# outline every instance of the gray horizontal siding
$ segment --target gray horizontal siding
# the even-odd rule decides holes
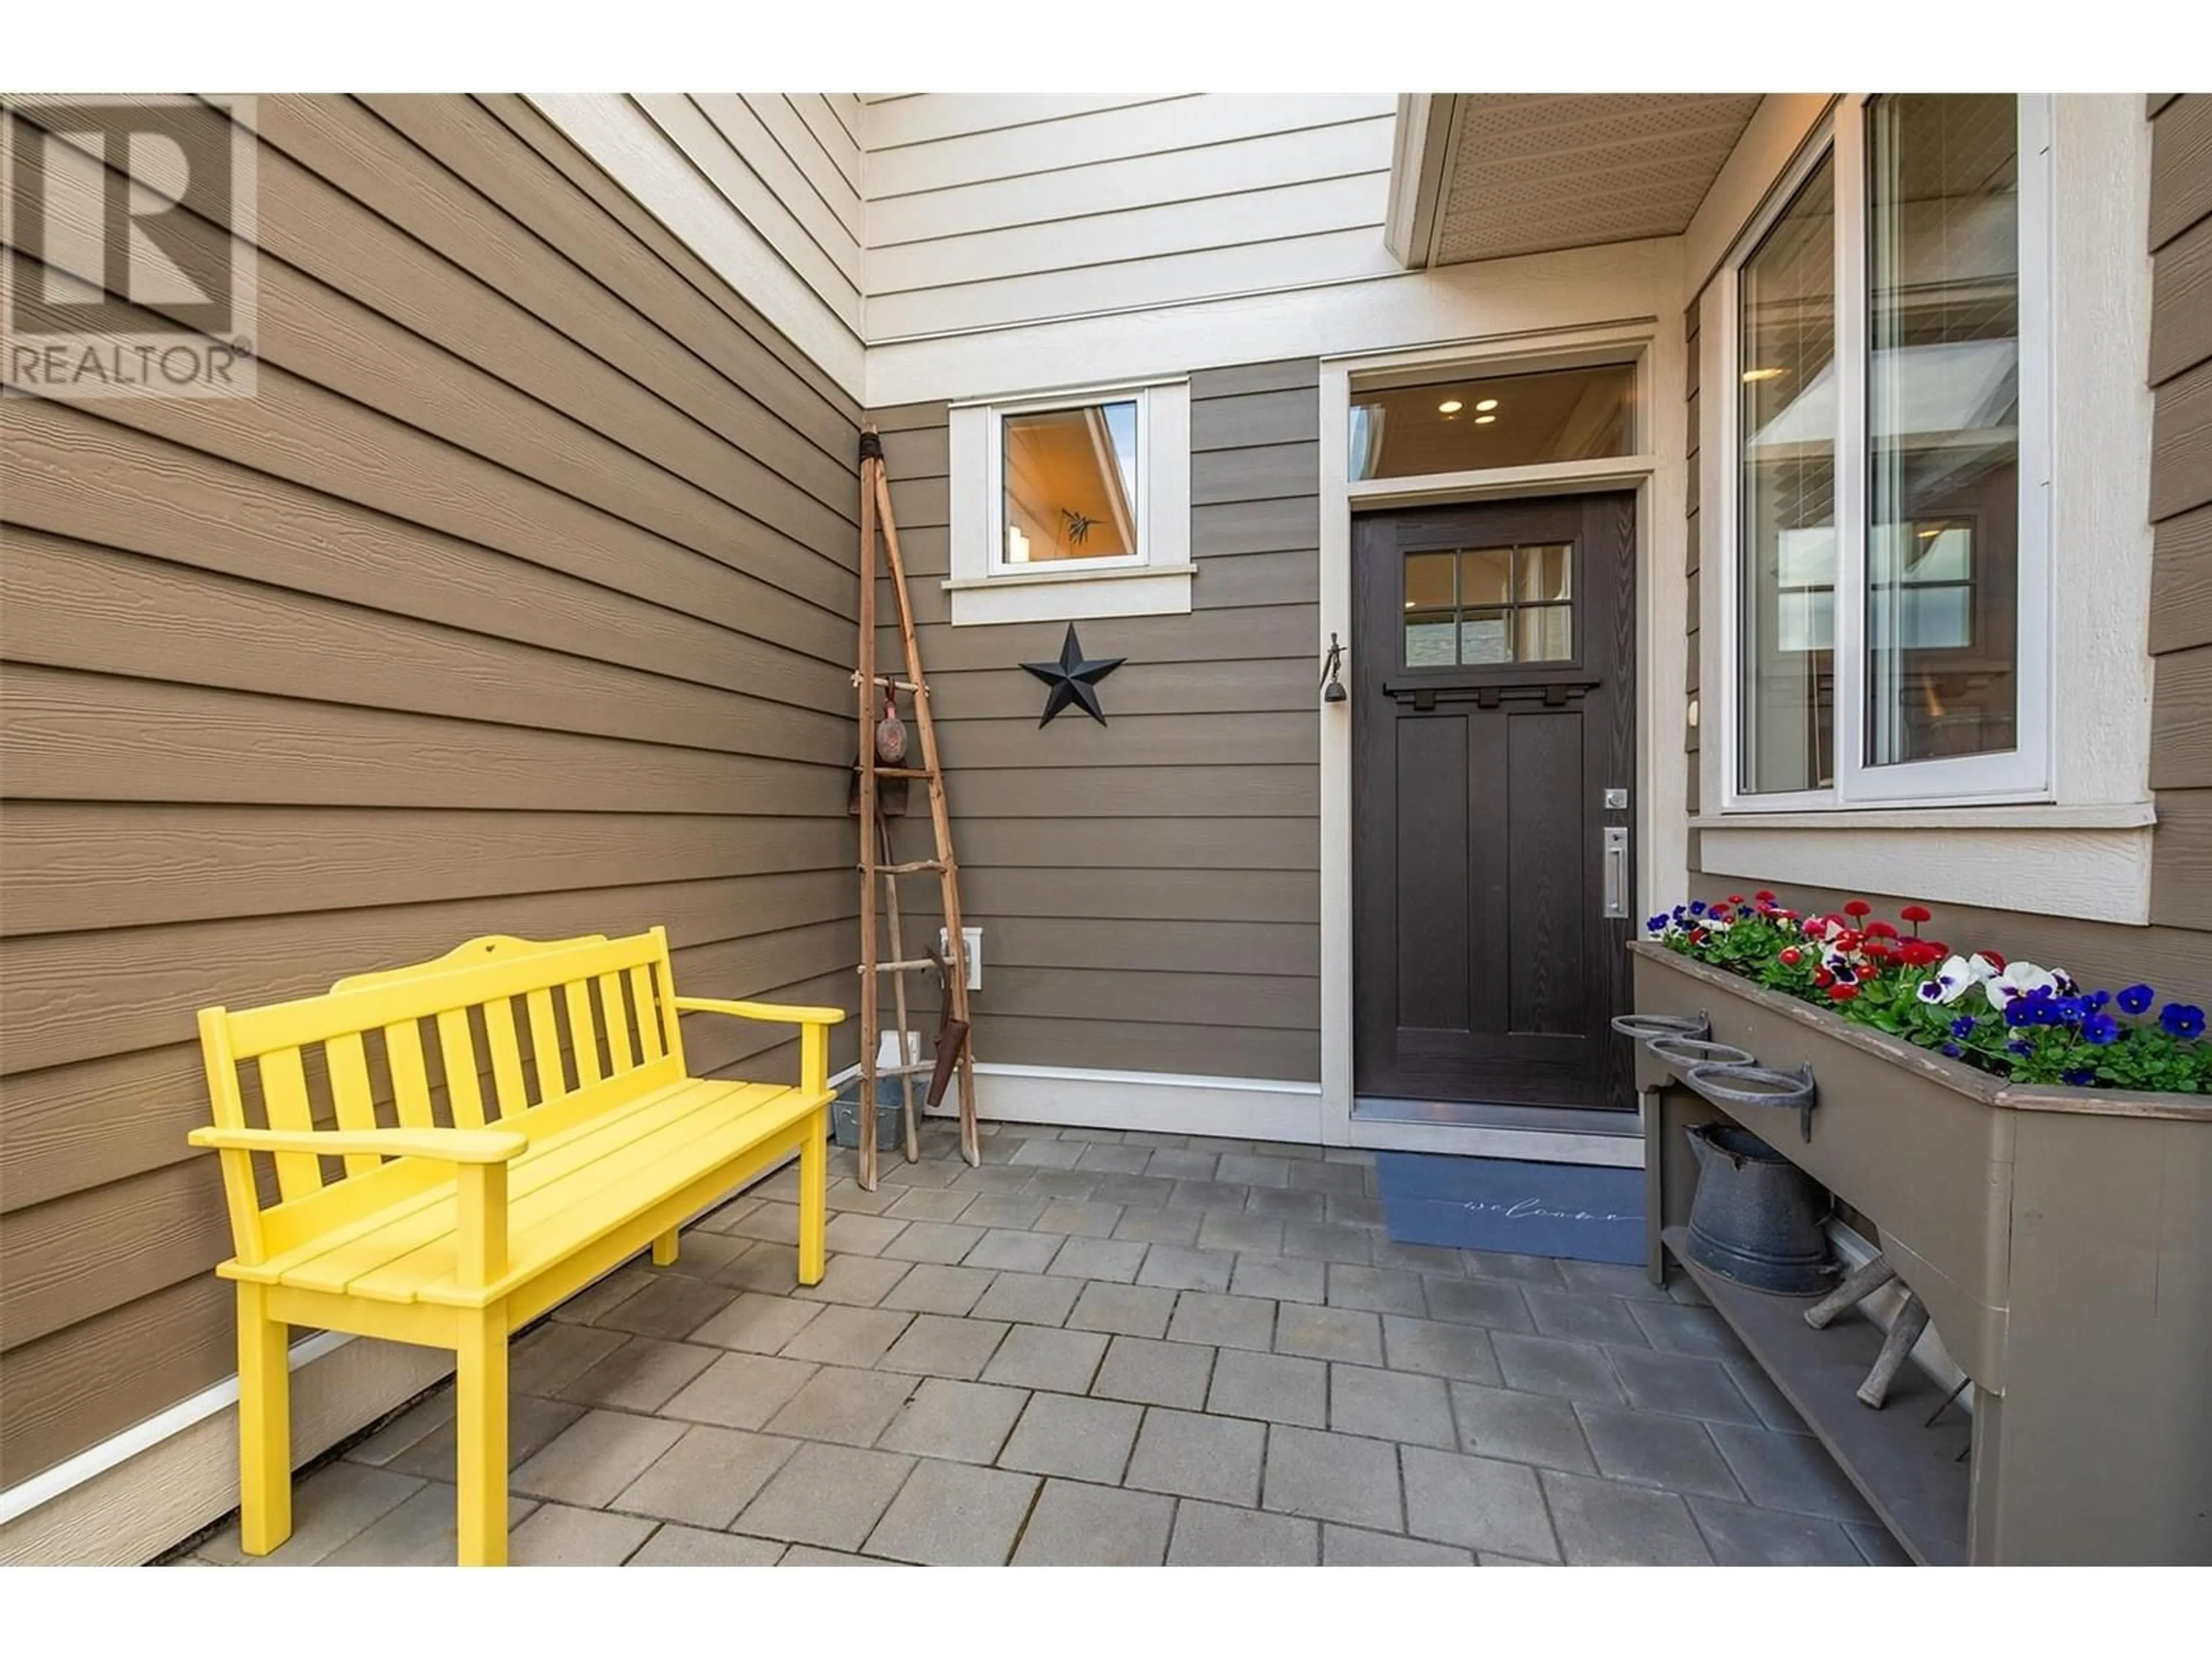
[[[945,409],[935,405],[878,410],[946,765],[967,919],[985,927],[984,988],[975,998],[977,1057],[989,1062],[1308,1079],[1318,1079],[1318,738],[1314,646],[1317,620],[1317,365],[1304,360],[1197,374],[1192,386],[1194,611],[1186,616],[1100,619],[1079,625],[1087,651],[1128,659],[1101,688],[1108,726],[1073,714],[1038,728],[1042,688],[1018,665],[1057,654],[1064,623],[951,627],[941,582],[949,568]],[[920,856],[928,830],[919,816],[900,826],[902,855]]]

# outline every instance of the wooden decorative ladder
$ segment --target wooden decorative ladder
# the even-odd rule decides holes
[[[896,1074],[903,1080],[905,1152],[910,1163],[920,1157],[911,1078],[937,1069],[935,1060],[917,1060],[907,1048],[906,972],[939,971],[945,1000],[939,1042],[957,1043],[961,1152],[969,1166],[979,1164],[966,951],[956,860],[927,684],[924,676],[879,435],[872,424],[861,434],[859,665],[854,679],[858,714],[861,961],[860,1082],[858,1183],[870,1192],[878,1187],[877,1097],[881,1078]],[[934,841],[933,858],[897,862],[876,790],[878,779],[925,780]],[[930,953],[906,957],[896,881],[902,875],[936,873],[947,941],[946,959]],[[902,692],[912,696],[921,763],[918,768],[878,763],[875,724],[885,699]],[[906,671],[903,679],[877,673],[877,543],[879,532],[896,604]],[[880,981],[886,974],[893,979],[900,1060],[895,1067],[880,1066]],[[880,955],[877,898],[880,878],[889,931],[890,960]]]

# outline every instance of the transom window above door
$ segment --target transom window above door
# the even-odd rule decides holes
[[[1632,362],[1524,373],[1425,381],[1420,385],[1362,390],[1350,410],[1348,479],[1356,482],[1622,457],[1632,453],[1637,368]]]
[[[1574,654],[1573,544],[1549,544],[1407,553],[1404,559],[1404,665],[1411,669],[1571,660]]]

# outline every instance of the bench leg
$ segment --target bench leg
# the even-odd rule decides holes
[[[655,1267],[665,1267],[674,1265],[679,1258],[679,1230],[672,1228],[666,1232],[654,1238],[652,1246],[652,1262]]]
[[[240,1385],[240,1519],[241,1549],[248,1556],[265,1556],[283,1544],[292,1533],[288,1343],[289,1326],[267,1316],[265,1288],[242,1282],[238,1285],[237,1316]]]
[[[503,1304],[460,1312],[457,1357],[458,1519],[459,1564],[463,1565],[506,1565],[507,1558],[508,1401],[507,1326]]]
[[[828,1107],[817,1110],[808,1127],[800,1155],[798,1280],[803,1286],[820,1284],[826,1269],[827,1186],[828,1182],[827,1133]]]

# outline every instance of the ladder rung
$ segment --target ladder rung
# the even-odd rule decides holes
[[[933,1060],[911,1063],[902,1066],[886,1066],[877,1067],[872,1074],[878,1078],[903,1075],[916,1075],[925,1073],[933,1072],[936,1062]]]
[[[931,871],[941,872],[948,868],[943,861],[936,860],[926,860],[895,865],[873,866],[875,873],[890,876],[895,876]]]
[[[890,676],[878,675],[874,677],[876,684],[881,686],[890,686],[898,690],[914,694],[926,695],[928,689],[926,685],[896,678]],[[860,678],[857,670],[851,677],[852,683],[857,685]]]
[[[872,769],[874,775],[878,778],[895,778],[925,779],[932,777],[933,774],[927,769],[897,768],[879,765]]]
[[[935,968],[938,964],[931,958],[916,960],[886,962],[863,965],[856,969],[856,972],[863,973],[870,971],[883,972],[912,971]]]

